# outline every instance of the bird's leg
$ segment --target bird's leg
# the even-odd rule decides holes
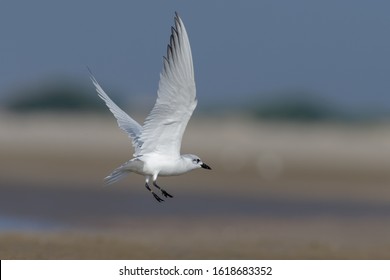
[[[156,181],[153,180],[153,185],[157,188],[161,190],[162,194],[166,197],[172,197],[170,198],[174,197],[171,195],[163,189],[157,185]]]
[[[147,182],[146,181],[145,186],[153,195],[158,202],[161,202],[165,200],[162,199],[152,191]]]

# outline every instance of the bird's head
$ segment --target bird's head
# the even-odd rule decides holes
[[[208,165],[203,162],[202,161],[198,156],[190,154],[187,154],[182,156],[184,160],[186,163],[186,165],[192,169],[202,168],[206,169],[211,170],[211,169]]]

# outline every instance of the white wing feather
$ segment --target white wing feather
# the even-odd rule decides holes
[[[167,55],[163,61],[163,69],[160,75],[159,88],[157,93],[158,97],[152,110],[146,119],[140,137],[142,145],[136,155],[142,155],[150,153],[156,153],[173,156],[179,156],[182,138],[184,132],[188,122],[197,104],[192,57],[190,45],[186,30],[182,21],[176,12],[175,21],[167,51]]]
[[[108,96],[101,87],[97,81],[94,77],[90,71],[91,79],[94,85],[99,96],[105,103],[117,120],[118,126],[123,130],[128,133],[129,137],[132,139],[132,143],[135,149],[135,155],[139,150],[139,148],[143,145],[139,138],[142,130],[142,126],[117,106]]]

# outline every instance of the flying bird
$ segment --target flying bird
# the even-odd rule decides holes
[[[174,24],[171,28],[171,34],[166,54],[163,58],[163,68],[160,74],[159,86],[155,105],[145,120],[142,126],[117,106],[107,95],[89,70],[91,79],[99,96],[105,103],[117,120],[118,126],[127,133],[131,140],[134,148],[133,158],[116,169],[104,179],[107,184],[112,184],[132,172],[145,176],[145,186],[159,203],[165,200],[156,194],[149,185],[151,180],[153,186],[160,190],[164,197],[174,197],[157,184],[157,176],[169,176],[180,175],[198,168],[212,169],[197,156],[192,154],[180,154],[181,143],[184,131],[197,103],[192,56],[188,36],[183,22],[177,13],[175,13]]]

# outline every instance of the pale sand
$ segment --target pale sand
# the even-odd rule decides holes
[[[181,221],[170,219],[152,224],[146,224],[142,221],[123,221],[123,228],[113,230],[84,232],[67,230],[56,232],[13,232],[0,234],[1,249],[0,254],[0,259],[390,259],[390,242],[382,240],[388,240],[389,232],[389,226],[380,222],[327,220],[280,220],[276,219],[251,221],[243,221],[239,224],[230,224],[226,221],[213,222],[209,220]]]
[[[148,259],[169,258],[341,258],[390,258],[390,229],[388,225],[389,214],[387,207],[390,203],[390,124],[365,125],[317,124],[305,125],[249,122],[241,118],[219,119],[192,119],[183,141],[183,152],[198,154],[214,171],[198,170],[184,176],[160,179],[159,183],[175,195],[174,200],[158,205],[144,188],[142,177],[134,175],[109,188],[103,188],[102,178],[117,166],[131,157],[132,151],[127,136],[118,129],[114,119],[99,116],[39,115],[17,116],[2,114],[0,120],[0,190],[3,198],[1,215],[29,218],[57,219],[71,225],[64,229],[31,231],[26,229],[9,232],[3,229],[0,234],[0,259],[19,258],[69,259],[77,258],[107,259],[114,258],[144,258]],[[324,213],[309,206],[303,210],[314,214],[303,217],[299,213],[290,217],[264,214],[267,209],[259,207],[250,218],[242,208],[236,216],[233,208],[249,199],[261,202],[268,197],[277,202],[276,207],[284,207],[283,201],[298,203],[324,204]],[[224,201],[232,205],[232,210],[208,217],[206,212],[197,213],[197,207],[204,210],[209,197],[214,197],[216,204],[210,211],[217,211]],[[140,202],[136,208],[121,201],[124,213],[107,210],[104,218],[93,213],[118,206],[118,197]],[[72,207],[85,214],[55,210],[61,201],[56,194]],[[37,202],[55,201],[46,208],[33,207],[31,198],[35,194],[42,199]],[[343,204],[352,205],[347,212],[341,208]],[[341,209],[332,211],[333,202]],[[97,199],[88,200],[89,194]],[[143,208],[147,213],[143,217]]]

